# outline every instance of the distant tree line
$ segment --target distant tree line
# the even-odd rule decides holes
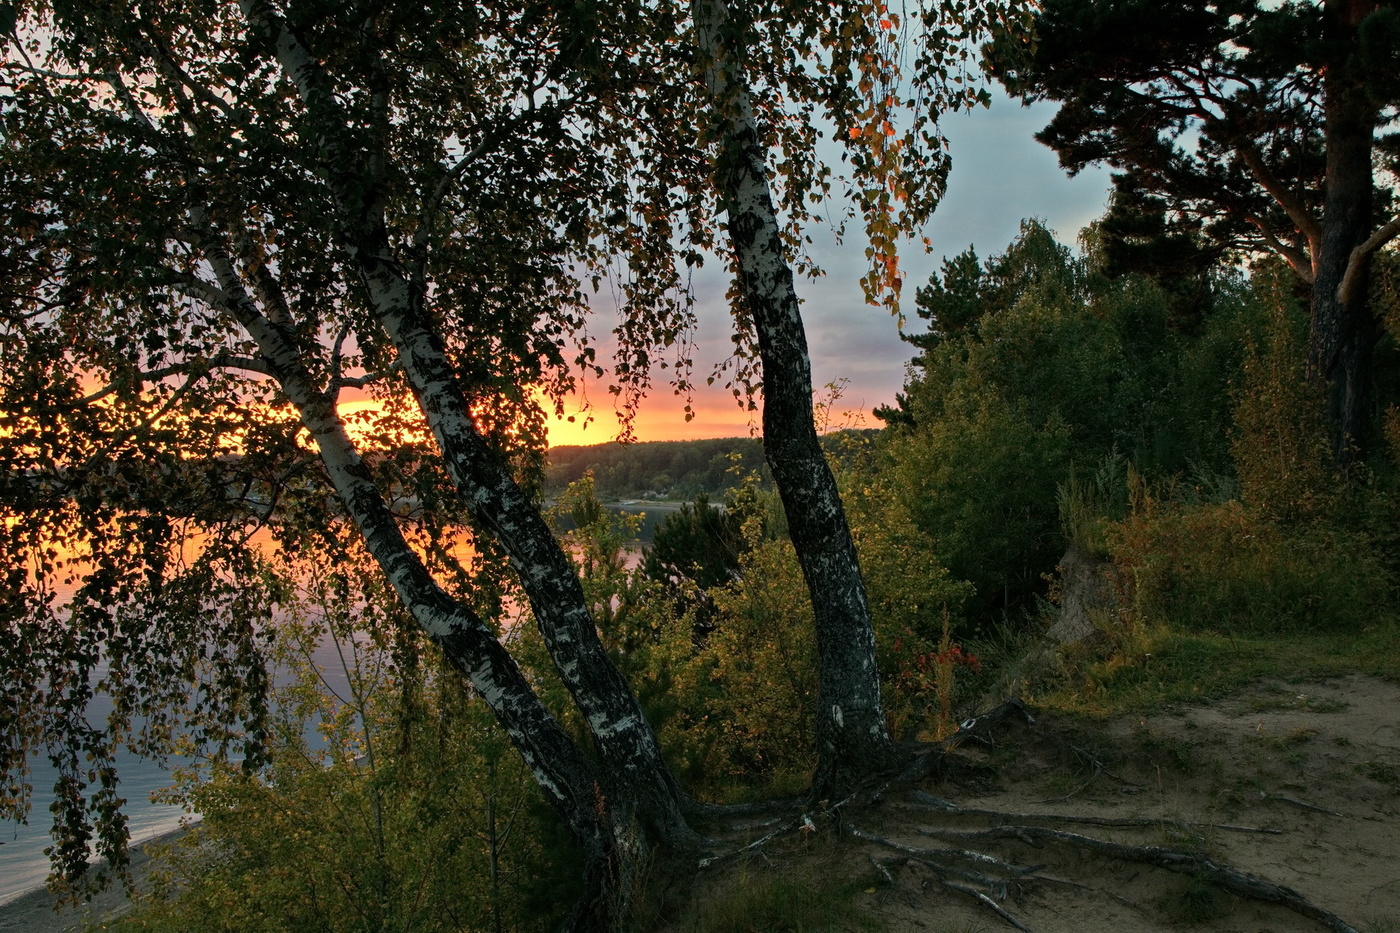
[[[544,487],[547,494],[553,495],[592,471],[597,494],[605,498],[660,496],[689,499],[702,494],[716,494],[739,485],[744,477],[757,473],[766,487],[771,483],[760,440],[752,438],[722,438],[690,441],[668,441],[627,444],[615,442],[589,446],[563,446],[550,449]]]

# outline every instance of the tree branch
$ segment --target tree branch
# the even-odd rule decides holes
[[[1353,250],[1349,258],[1347,267],[1338,288],[1337,300],[1344,305],[1350,304],[1371,255],[1383,246],[1400,235],[1400,215],[1377,230],[1364,242]]]
[[[281,326],[290,326],[292,322],[290,306],[279,280],[270,269],[265,250],[248,235],[246,230],[239,229],[231,231],[232,243],[246,272],[251,276],[255,295],[265,308],[268,319]]]
[[[449,190],[468,168],[495,145],[500,134],[488,131],[474,148],[462,156],[439,180],[432,193],[424,203],[414,241],[415,250],[423,249],[431,232],[431,224]]]
[[[220,112],[231,120],[238,121],[231,105],[194,79],[167,50],[165,43],[157,38],[152,25],[143,19],[141,23],[141,30],[145,37],[146,50],[166,77],[191,92],[198,100]]]
[[[142,125],[153,133],[158,133],[158,129],[149,116],[142,108],[118,72],[113,71],[108,73],[103,77],[112,88],[118,99],[123,103],[131,118]]]
[[[100,389],[68,405],[63,406],[62,411],[94,403],[130,385],[156,382],[174,375],[188,375],[196,381],[216,369],[239,369],[270,376],[271,372],[264,362],[251,358],[225,354],[220,354],[207,360],[194,360],[146,371],[141,371],[127,377],[115,379]]]
[[[1316,256],[1321,244],[1321,225],[1307,210],[1303,204],[1291,193],[1264,163],[1258,151],[1251,142],[1242,140],[1236,143],[1236,148],[1246,166],[1265,190],[1273,197],[1308,241],[1311,255]]]
[[[65,73],[38,67],[28,63],[10,62],[9,66],[17,70],[39,77],[44,77],[59,81],[68,81],[83,82],[98,79],[106,79],[107,75],[99,73]]]
[[[169,278],[170,284],[180,290],[186,297],[195,299],[220,310],[229,311],[233,305],[234,298],[216,286],[199,278],[191,273],[167,267],[162,270]]]
[[[1263,219],[1252,213],[1244,214],[1244,219],[1257,228],[1269,247],[1287,262],[1292,269],[1306,282],[1310,284],[1315,280],[1315,274],[1310,257],[1301,250],[1283,243],[1269,227]]]

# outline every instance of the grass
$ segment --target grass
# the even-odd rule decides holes
[[[1381,783],[1400,786],[1400,770],[1388,762],[1377,760],[1369,760],[1357,766],[1357,770],[1367,777]]]
[[[1155,711],[1168,704],[1209,702],[1264,679],[1296,683],[1359,672],[1400,681],[1400,625],[1388,620],[1353,638],[1337,634],[1240,636],[1185,631],[1161,625],[1125,639],[1105,652],[1074,660],[1061,684],[1035,700],[1043,706],[1092,715]],[[1340,704],[1306,704],[1302,707],[1318,712],[1340,712]],[[1296,693],[1279,702],[1290,708],[1299,708]]]
[[[1147,727],[1139,727],[1134,730],[1134,736],[1143,754],[1144,760],[1184,773],[1192,772],[1195,763],[1192,744],[1177,737],[1163,734]]]
[[[1233,900],[1230,895],[1205,877],[1197,875],[1189,879],[1183,888],[1165,897],[1161,905],[1163,912],[1175,923],[1186,925],[1201,925],[1221,918],[1230,912]]]

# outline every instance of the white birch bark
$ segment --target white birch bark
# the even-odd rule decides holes
[[[595,769],[539,699],[512,658],[481,619],[441,588],[404,538],[335,409],[332,398],[318,388],[296,348],[279,326],[268,319],[247,293],[227,253],[199,210],[193,211],[195,227],[206,230],[201,250],[218,280],[219,293],[201,293],[200,298],[219,300],[224,311],[236,319],[257,345],[264,362],[315,441],[330,480],[394,590],[414,619],[465,676],[497,717],[548,798],[586,848],[600,856],[606,831],[599,821],[598,779]]]
[[[857,557],[836,484],[822,451],[814,426],[810,359],[792,272],[784,253],[749,89],[731,36],[732,26],[725,0],[691,0],[695,40],[721,141],[716,176],[731,243],[738,262],[743,297],[754,322],[762,366],[764,446],[814,606],[820,680],[816,728],[819,762],[812,793],[817,797],[843,795],[856,782],[891,765],[896,757],[882,709],[873,630]]]
[[[337,167],[337,178],[330,180],[342,214],[337,233],[358,266],[376,315],[395,344],[399,359],[461,496],[473,514],[505,547],[529,600],[551,658],[584,717],[603,764],[601,777],[615,823],[641,822],[651,836],[670,842],[695,840],[681,813],[681,793],[664,761],[656,736],[622,675],[609,658],[597,633],[576,573],[536,509],[477,430],[441,336],[429,324],[418,293],[392,253],[381,209],[374,201],[375,178],[367,167],[384,162],[381,153],[370,159],[352,185],[348,180],[364,158],[339,142],[353,133],[320,133],[329,158]],[[294,82],[308,110],[325,115],[339,112],[313,54],[258,0],[243,0],[243,9],[253,23],[268,31],[283,70]]]

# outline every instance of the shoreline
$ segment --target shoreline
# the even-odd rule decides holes
[[[59,899],[44,886],[34,888],[0,905],[0,933],[65,933],[81,929],[84,919],[103,920],[125,913],[131,906],[125,889],[119,884],[112,884],[86,902],[58,907]],[[160,833],[131,844],[130,868],[135,884],[141,888],[153,866],[153,859],[146,851],[149,846],[172,842],[189,832],[188,826]]]

